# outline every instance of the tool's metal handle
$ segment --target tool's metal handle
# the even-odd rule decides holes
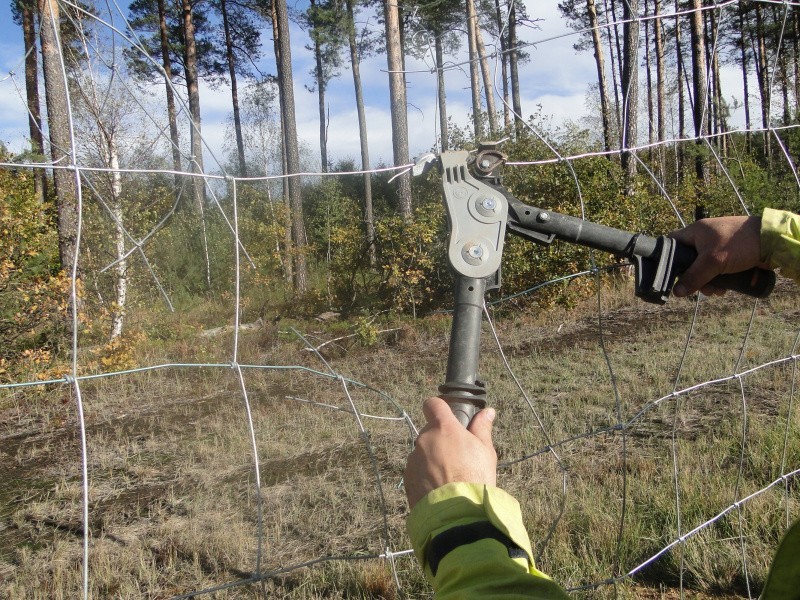
[[[501,191],[509,202],[510,210],[508,225],[510,231],[539,243],[549,243],[555,239],[566,241],[623,256],[632,260],[637,268],[637,295],[650,302],[665,303],[675,279],[693,263],[697,256],[696,249],[664,236],[656,238],[641,234],[633,233],[570,216],[544,210],[524,204],[507,192]],[[710,283],[720,288],[727,289],[755,297],[764,298],[770,294],[775,284],[775,275],[772,271],[756,268],[740,273],[719,276]]]
[[[480,348],[480,339],[486,281],[482,278],[474,278],[455,275],[454,309],[445,383],[439,387],[440,396],[449,404],[451,409],[462,424],[466,427],[477,412],[486,406],[486,394],[484,384],[479,381],[477,376]]]

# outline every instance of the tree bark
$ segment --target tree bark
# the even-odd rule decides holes
[[[44,143],[42,131],[42,123],[40,111],[40,100],[38,86],[38,62],[36,48],[35,16],[36,10],[31,0],[24,0],[20,2],[25,54],[25,68],[26,100],[28,111],[29,131],[31,142],[31,151],[38,156],[43,156],[44,150]],[[34,191],[39,202],[44,203],[47,192],[47,178],[45,169],[36,169],[34,173]]]
[[[123,328],[126,311],[127,289],[128,285],[127,268],[124,222],[124,218],[121,199],[122,191],[122,185],[117,140],[113,134],[106,137],[107,145],[106,149],[108,165],[111,170],[111,176],[112,180],[111,189],[110,207],[115,221],[115,237],[116,263],[115,267],[116,275],[116,297],[112,320],[111,340],[121,336]]]
[[[174,93],[172,85],[173,78],[172,74],[166,18],[166,12],[164,0],[158,0],[159,33],[162,59],[162,65],[164,72],[168,118],[174,171],[176,171],[175,179],[176,195],[180,195],[181,182],[180,175],[176,174],[182,170],[182,163]]]
[[[662,25],[660,15],[661,0],[654,0],[654,39],[656,58],[656,101],[657,123],[657,136],[658,142],[663,143],[666,138],[665,95],[665,62],[664,43]],[[662,180],[665,174],[664,157],[664,149],[662,145],[659,145],[657,153],[660,173]]]
[[[756,67],[757,79],[760,93],[761,103],[762,126],[764,130],[762,135],[764,152],[768,165],[771,165],[771,137],[768,130],[770,117],[771,90],[769,88],[769,80],[768,63],[765,38],[766,36],[762,13],[760,4],[756,3],[755,9],[756,17],[756,31],[754,45],[755,45]]]
[[[611,27],[605,27],[606,36],[606,40],[608,44],[608,52],[611,65],[611,88],[614,92],[614,111],[612,116],[614,120],[615,133],[619,133],[622,129],[622,123],[620,119],[619,85],[618,84],[619,79],[617,76],[617,55],[614,49],[615,47],[614,40],[611,34]],[[609,15],[608,0],[603,0],[603,10],[606,15]],[[609,96],[609,102],[612,100]],[[612,109],[609,106],[609,111]]]
[[[675,21],[676,59],[677,67],[678,115],[679,137],[682,140],[686,138],[686,132],[685,125],[686,121],[685,96],[685,67],[683,59],[682,46],[682,31],[680,17],[676,15],[680,10],[680,4],[679,0],[675,0],[675,10],[676,14]],[[676,149],[677,153],[676,160],[676,179],[679,183],[683,178],[684,152],[682,143],[678,143]]]
[[[397,0],[384,0],[387,58],[390,86],[390,97],[393,140],[393,152],[395,165],[404,165],[409,163],[407,108],[405,75],[403,69],[403,55],[400,34],[400,21]],[[398,176],[398,202],[400,214],[407,220],[412,220],[410,172],[406,172]]]
[[[201,128],[201,117],[196,43],[191,0],[182,0],[182,22],[184,38],[184,50],[185,74],[189,108],[191,119],[190,137],[191,143],[191,172],[199,174],[204,173]],[[204,213],[205,197],[205,185],[202,177],[192,177],[195,205],[199,213]]]
[[[610,110],[605,68],[604,52],[598,23],[598,19],[594,0],[587,0],[587,11],[592,34],[595,62],[597,71],[601,110],[604,146],[605,151],[610,151],[613,144],[610,117]]]
[[[366,117],[360,71],[360,57],[356,40],[354,0],[346,0],[346,4],[348,16],[348,39],[350,51],[351,64],[358,116],[361,158],[364,186],[364,218],[365,236],[370,266],[376,265],[375,224],[373,210],[372,190],[371,185],[370,164]]]
[[[476,141],[482,139],[483,135],[483,125],[481,115],[480,87],[477,45],[477,41],[475,29],[477,19],[474,4],[474,0],[466,0],[465,6],[466,10],[467,24],[468,49],[470,80],[470,85],[472,104],[472,114],[474,134]]]
[[[231,88],[233,116],[240,176],[247,177],[247,171],[241,122],[235,57],[233,50],[233,43],[231,34],[228,14],[226,0],[220,0],[220,11],[222,15],[226,52]]]
[[[506,131],[510,131],[511,125],[511,119],[510,100],[508,80],[508,54],[507,31],[503,35],[504,27],[502,17],[502,13],[499,0],[495,0],[495,6],[497,29],[500,33],[499,38],[500,48],[503,101],[504,126]]]
[[[650,42],[651,21],[647,18],[649,15],[649,5],[648,0],[644,0],[645,26],[645,72],[647,90],[646,94],[648,117],[648,155],[649,160],[652,162],[654,154],[652,145],[655,139],[655,120],[653,83],[652,70],[652,62]]]
[[[752,136],[751,129],[752,125],[750,108],[749,91],[749,82],[747,46],[747,29],[745,19],[745,12],[743,7],[739,7],[738,21],[740,38],[739,40],[740,48],[740,55],[742,70],[744,103],[746,136],[746,148],[749,153],[752,149]]]
[[[714,11],[711,11],[712,37],[713,42],[711,47],[713,52],[711,59],[711,67],[713,74],[714,89],[715,125],[715,133],[722,134],[717,137],[717,144],[723,157],[727,155],[727,138],[726,134],[728,129],[722,87],[719,56],[719,24]]]
[[[618,134],[621,130],[621,107],[619,95],[618,74],[617,67],[618,63],[614,40],[610,27],[605,27],[605,29],[609,51],[610,62],[611,66],[612,88],[614,96],[614,111],[613,113],[614,125]],[[608,4],[609,0],[603,0],[604,4],[604,11],[605,15],[609,15],[609,8]]]
[[[315,65],[315,75],[317,90],[319,122],[319,134],[321,165],[321,169],[323,173],[328,173],[327,134],[327,122],[325,106],[325,97],[326,85],[324,74],[321,45],[318,37],[312,30],[312,35],[314,47]],[[309,0],[312,12],[316,5],[316,0]]]
[[[617,62],[617,69],[620,75],[621,80],[623,76],[622,74],[624,70],[624,52],[620,38],[617,11],[617,6],[615,0],[608,0],[614,24],[613,30],[614,44],[616,48]],[[624,36],[624,26],[623,28],[623,38]]]
[[[782,42],[780,39],[776,40],[776,48],[780,42],[782,45],[778,58],[778,66],[780,74],[781,90],[783,103],[782,112],[782,124],[787,126],[790,122],[789,87],[789,67],[788,62],[789,50],[788,45],[790,36],[787,31],[781,34],[778,34],[777,38],[783,37]],[[783,20],[779,13],[778,7],[773,7],[773,18],[776,24],[782,22]],[[788,5],[783,10],[789,10]]]
[[[57,0],[39,0],[40,36],[51,151],[53,163],[62,167],[74,165],[74,161],[66,81],[61,61],[58,33],[60,22],[59,6]],[[77,238],[78,216],[76,173],[70,169],[56,168],[53,175],[54,185],[57,201],[57,221],[60,261],[62,269],[77,269]]]
[[[290,177],[283,177],[281,182],[283,198],[287,216],[284,231],[284,245],[287,257],[284,262],[285,268],[285,277],[287,282],[294,284],[294,262],[291,194],[289,185]],[[270,6],[274,45],[274,52],[276,60],[276,78],[280,82],[282,65],[280,40],[280,33],[278,25],[279,21],[277,14],[276,2],[271,2]],[[280,118],[280,136],[281,142],[280,146],[281,166],[282,173],[288,173],[287,160],[287,134],[284,119]],[[279,84],[279,104],[282,114],[285,100],[283,96]]]
[[[474,0],[467,0],[473,3],[473,11],[475,19],[474,24],[474,28],[477,53],[483,81],[489,124],[491,138],[495,138],[499,130],[496,107],[494,99],[494,88],[488,63],[488,59],[483,41],[480,25],[477,15],[474,9]]]
[[[288,12],[285,0],[275,0],[273,3],[275,7],[276,26],[278,35],[275,40],[276,50],[276,59],[279,64],[278,75],[279,94],[281,101],[281,107],[286,163],[286,174],[288,178],[289,201],[291,209],[292,223],[292,239],[294,246],[294,288],[297,293],[304,293],[307,288],[307,273],[305,253],[306,240],[301,191],[301,181],[292,175],[300,173],[300,164],[296,125],[295,106],[293,90],[293,80]]]
[[[441,41],[442,31],[438,30],[435,33],[434,47],[437,73],[437,88],[439,115],[440,137],[440,147],[442,151],[448,150],[449,142],[449,130],[446,103],[446,93],[443,62],[444,60],[444,55]]]
[[[793,58],[794,94],[795,98],[794,111],[794,119],[800,115],[800,25],[798,22],[798,7],[794,6],[792,9],[792,36]]]
[[[509,65],[511,84],[511,88],[512,104],[515,115],[514,119],[515,123],[515,132],[517,136],[521,135],[523,129],[524,119],[522,112],[521,104],[518,63],[518,43],[516,31],[516,12],[514,3],[511,3],[509,11],[508,25]]]
[[[705,182],[706,176],[705,161],[702,154],[703,137],[707,131],[705,110],[707,93],[706,80],[706,61],[705,42],[703,32],[702,0],[692,0],[693,11],[690,16],[690,34],[692,49],[693,99],[693,114],[695,141],[697,148],[697,155],[695,159],[695,166],[697,178],[701,182]]]
[[[633,155],[628,149],[636,146],[637,142],[638,96],[638,55],[639,39],[638,0],[627,0],[624,5],[623,18],[625,22],[623,29],[624,43],[624,56],[622,78],[622,88],[624,112],[624,122],[622,142],[622,166],[625,173],[626,187],[626,194],[632,195],[634,180],[637,173],[637,163]]]

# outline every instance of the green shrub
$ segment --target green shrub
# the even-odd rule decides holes
[[[53,205],[49,203],[41,204],[34,193],[33,175],[30,171],[0,169],[0,287],[0,338],[3,342],[0,351],[0,379],[12,375],[12,362],[16,369],[40,373],[49,367],[63,340],[67,315],[67,301],[69,290],[69,279],[61,273]]]

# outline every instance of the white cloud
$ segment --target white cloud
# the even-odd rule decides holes
[[[20,98],[19,93],[9,75],[0,84],[0,141],[6,144],[11,151],[20,152],[28,147],[28,114],[24,100]],[[24,95],[24,79],[17,77],[15,83]]]

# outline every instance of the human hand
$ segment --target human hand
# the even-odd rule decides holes
[[[726,291],[708,283],[718,275],[742,272],[755,267],[768,267],[760,261],[760,236],[761,218],[753,216],[729,216],[725,217],[701,219],[680,230],[671,233],[670,237],[695,248],[698,254],[697,258],[687,270],[681,275],[673,289],[673,294],[678,297],[685,297],[699,290],[706,295],[721,295]]]
[[[492,425],[496,414],[493,408],[483,409],[475,415],[468,428],[464,428],[454,415],[445,401],[440,398],[430,398],[422,405],[427,422],[417,438],[414,449],[409,456],[404,475],[404,483],[409,504],[411,508],[429,492],[448,483],[458,482],[479,483],[495,486],[496,482],[497,455],[492,442]]]

